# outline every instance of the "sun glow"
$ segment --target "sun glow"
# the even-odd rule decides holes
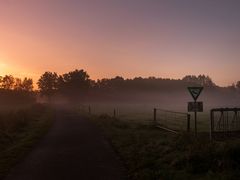
[[[7,64],[3,62],[0,60],[0,75],[2,76],[6,75],[8,71],[7,70]]]

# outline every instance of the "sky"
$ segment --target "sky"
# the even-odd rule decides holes
[[[21,77],[32,77],[35,81],[46,71],[53,71],[61,74],[76,69],[85,69],[92,79],[109,78],[119,75],[126,78],[154,76],[158,77],[179,79],[187,75],[205,74],[210,76],[214,82],[221,86],[231,85],[240,79],[239,69],[240,65],[240,0],[235,0],[0,0],[0,75],[11,74]]]

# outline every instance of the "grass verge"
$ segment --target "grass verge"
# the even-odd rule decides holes
[[[37,141],[47,132],[53,121],[53,111],[49,108],[45,106],[41,105],[35,105],[27,109],[19,110],[12,112],[5,112],[0,114],[0,179],[3,179],[12,167],[26,155],[32,148]]]
[[[240,174],[240,142],[238,139],[221,142],[210,142],[208,138],[199,136],[196,140],[191,134],[181,134],[175,135],[158,129],[150,125],[145,125],[137,123],[122,121],[110,117],[106,115],[90,118],[101,127],[105,135],[119,155],[124,163],[128,171],[128,175],[129,179],[138,180],[171,179],[238,179]]]

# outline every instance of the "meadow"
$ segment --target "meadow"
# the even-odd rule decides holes
[[[158,108],[157,113],[157,122],[162,124],[172,129],[179,131],[186,131],[187,127],[187,120],[185,116],[178,113],[187,113],[187,106],[185,109],[181,106],[174,107],[168,106],[165,107],[159,104],[155,103],[97,103],[90,103],[88,104],[82,104],[78,106],[79,110],[84,113],[89,113],[89,109],[92,115],[100,115],[104,114],[110,116],[115,117],[122,121],[129,122],[133,122],[144,123],[148,125],[153,123],[154,116],[153,112],[154,108]],[[210,108],[208,107],[202,112],[198,112],[198,117],[197,124],[199,132],[209,132],[210,126]],[[191,118],[190,119],[190,130],[193,131],[194,129],[194,113],[189,113]]]
[[[240,157],[239,153],[240,147],[240,143],[238,139],[234,139],[223,141],[210,141],[208,136],[200,133],[196,138],[193,133],[183,132],[176,134],[165,131],[155,127],[153,125],[135,121],[126,121],[106,115],[88,116],[90,120],[97,124],[102,130],[105,136],[111,144],[123,162],[127,170],[128,178],[132,180],[173,179],[214,179],[219,180],[238,179],[240,172]]]
[[[48,107],[44,105],[39,104],[35,104],[20,108],[15,107],[7,110],[2,110],[0,113],[0,179],[3,179],[13,166],[25,157],[32,148],[35,143],[47,132],[53,121],[53,111]]]
[[[177,130],[178,134],[173,133],[157,128],[153,122],[153,108],[158,106],[155,104],[148,105],[136,104],[92,104],[79,106],[80,113],[85,113],[87,117],[101,128],[105,136],[111,144],[120,157],[128,172],[128,178],[133,180],[172,179],[235,179],[240,175],[240,157],[239,153],[240,147],[240,142],[238,138],[227,139],[219,141],[210,141],[209,134],[210,110],[199,113],[198,120],[198,134],[195,138],[194,131],[194,123],[193,114],[191,114],[191,131],[187,132],[185,129],[186,124],[185,121],[173,114],[168,115],[164,110],[162,115],[160,112],[158,116],[166,117],[165,125]],[[180,109],[174,109],[174,111],[187,112]],[[91,110],[89,115],[89,106]],[[114,108],[116,112],[114,117]],[[176,123],[175,121],[181,121]]]

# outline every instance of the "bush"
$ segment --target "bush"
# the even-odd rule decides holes
[[[41,114],[45,111],[46,107],[40,104],[35,104],[35,105],[30,107],[30,108],[18,110],[17,111],[5,112],[0,113],[0,130],[2,133],[9,134],[15,133],[18,131],[20,131],[27,127],[28,125],[34,121],[36,121]]]

